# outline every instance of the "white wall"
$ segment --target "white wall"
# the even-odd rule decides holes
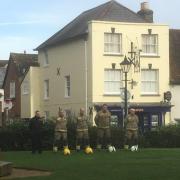
[[[175,119],[179,119],[180,121],[180,85],[171,85],[172,100],[171,101],[172,105],[174,105],[171,110],[172,110],[171,113],[171,119],[173,123]]]

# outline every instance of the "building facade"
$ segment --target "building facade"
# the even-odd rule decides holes
[[[6,72],[8,61],[6,60],[0,60],[0,88],[2,88],[3,83]]]
[[[1,127],[3,123],[2,118],[3,118],[2,115],[4,111],[4,90],[2,88],[3,83],[6,72],[6,70],[8,62],[7,60],[0,60],[0,127]]]
[[[6,73],[5,76],[3,84],[4,94],[4,100],[7,101],[12,101],[12,103],[13,105],[11,110],[9,110],[8,115],[9,117],[7,118],[12,118],[12,119],[16,118],[20,118],[21,114],[21,90],[20,88],[21,82],[26,74],[30,66],[38,66],[37,57],[37,55],[35,54],[15,53],[11,53],[10,55]]]
[[[170,122],[170,113],[171,105],[164,101],[164,92],[169,91],[169,27],[166,25],[153,23],[153,12],[148,8],[147,3],[143,3],[140,11],[136,13],[128,9],[115,1],[111,1],[83,13],[57,33],[37,48],[38,52],[38,60],[40,64],[39,73],[40,80],[39,84],[41,91],[35,96],[40,98],[39,109],[47,116],[56,116],[59,108],[65,109],[67,113],[78,113],[80,107],[84,107],[87,114],[94,116],[99,108],[104,102],[108,105],[111,112],[114,124],[118,124],[119,126],[123,126],[123,121],[124,97],[123,93],[124,83],[124,77],[119,64],[123,61],[125,56],[130,57],[135,54],[140,61],[136,62],[136,69],[133,65],[128,75],[128,90],[129,98],[128,107],[134,107],[140,119],[140,123],[143,130],[153,129],[163,124]],[[140,49],[142,51],[139,56]]]
[[[22,103],[21,110],[21,118],[26,119],[27,117],[27,119],[34,116],[35,111],[39,109],[40,105],[40,97],[37,95],[40,94],[40,90],[39,86],[40,82],[39,73],[40,75],[39,70],[40,70],[39,67],[33,67],[31,66],[28,70],[26,74],[26,75],[22,81],[21,86],[21,105]],[[30,102],[32,103],[29,103]]]
[[[179,96],[180,90],[180,30],[175,29],[171,29],[170,32],[170,90],[172,94],[172,105],[173,105],[171,113],[171,117],[173,122],[176,123],[180,123],[180,113],[179,109],[180,105],[180,100]]]

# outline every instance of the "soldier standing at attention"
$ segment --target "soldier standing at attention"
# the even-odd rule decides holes
[[[138,125],[139,121],[138,117],[135,113],[135,109],[131,108],[129,111],[129,113],[126,118],[125,121],[125,127],[126,131],[125,136],[125,144],[124,148],[127,149],[132,146],[134,145],[136,148],[137,150],[138,146]]]
[[[36,111],[35,114],[35,116],[30,120],[29,127],[31,133],[32,149],[32,153],[35,154],[36,152],[37,150],[40,155],[42,152],[42,126],[43,124],[40,116],[40,112],[38,111]]]
[[[64,114],[64,111],[63,110],[59,110],[58,117],[56,120],[55,129],[54,144],[53,150],[56,152],[58,151],[58,147],[59,149],[62,143],[64,149],[68,149],[67,133],[67,120]]]
[[[80,112],[76,122],[77,126],[76,130],[77,132],[77,141],[76,150],[79,151],[80,151],[80,150],[84,144],[85,149],[86,148],[90,147],[89,142],[88,127],[88,119],[83,108],[80,108]]]
[[[97,126],[98,130],[97,128],[97,149],[101,149],[102,147],[103,141],[105,138],[105,143],[108,148],[111,144],[111,134],[110,129],[111,115],[106,104],[103,104],[102,109],[98,112],[97,113],[95,117],[95,122]]]

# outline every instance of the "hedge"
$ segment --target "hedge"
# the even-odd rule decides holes
[[[17,122],[0,129],[0,147],[3,151],[12,150],[30,150],[31,148],[30,132],[28,126],[28,122],[22,121],[17,121]],[[143,134],[141,133],[139,140],[140,147],[166,148],[171,148],[180,147],[180,125],[171,125],[163,127],[162,127],[155,131],[150,131]],[[43,124],[43,128],[42,132],[43,136],[43,149],[46,150],[51,150],[53,145],[54,135],[54,125],[53,121],[48,121]],[[123,147],[124,137],[124,133],[125,135],[124,129],[114,127],[111,128],[112,138],[112,144],[118,148],[122,148]],[[73,121],[69,121],[68,124],[68,142],[71,149],[74,149],[76,144],[76,127]],[[92,147],[96,147],[97,135],[97,128],[95,127],[89,127],[89,129],[90,143]]]

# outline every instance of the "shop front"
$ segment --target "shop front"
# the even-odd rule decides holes
[[[136,112],[136,114],[139,118],[139,127],[142,133],[143,132],[157,129],[159,127],[163,126],[165,123],[165,119],[166,113],[171,111],[171,105],[167,103],[137,103],[139,104],[134,103],[133,104],[129,104],[129,108],[134,108]],[[109,111],[110,111],[112,116],[112,120],[111,124],[112,126],[123,127],[124,125],[124,120],[123,116],[124,112],[123,108],[123,104],[118,104],[106,103],[108,106]],[[95,107],[96,111],[99,111],[101,107],[101,106],[99,103],[97,106],[97,104],[93,107]]]

